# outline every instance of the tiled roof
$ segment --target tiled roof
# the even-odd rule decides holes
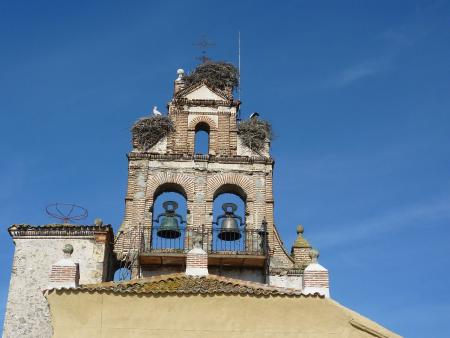
[[[89,235],[98,232],[113,232],[111,225],[89,225],[67,224],[48,224],[37,226],[39,225],[21,224],[14,224],[8,228],[9,234],[14,237],[19,236],[39,236],[44,235],[44,236],[77,235]]]
[[[182,272],[177,274],[164,275],[155,277],[143,278],[120,282],[108,282],[96,284],[81,285],[79,288],[61,289],[56,290],[70,293],[85,292],[99,292],[127,294],[146,294],[150,295],[167,294],[205,294],[209,295],[226,294],[241,294],[259,296],[309,297],[313,297],[324,298],[317,293],[305,295],[299,290],[273,287],[258,283],[245,281],[213,275],[209,275],[205,277],[199,277],[187,276]],[[48,291],[51,292],[56,291],[53,289]]]

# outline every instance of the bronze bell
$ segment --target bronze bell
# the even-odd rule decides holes
[[[172,239],[179,238],[181,235],[178,219],[176,218],[180,218],[181,223],[184,223],[182,217],[174,211],[178,208],[178,204],[174,201],[167,201],[163,203],[163,207],[165,210],[165,212],[159,215],[155,221],[159,223],[159,219],[162,218],[159,229],[158,228],[157,235],[163,238]]]
[[[237,220],[239,220],[242,226],[242,218],[233,213],[237,210],[237,206],[233,203],[224,203],[221,208],[224,210],[225,214],[218,217],[217,220],[217,224],[219,221],[219,219],[223,218],[218,236],[219,239],[225,241],[233,241],[238,240],[242,237],[241,232],[239,229]]]

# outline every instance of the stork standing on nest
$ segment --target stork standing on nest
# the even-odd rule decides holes
[[[153,109],[153,115],[156,116],[162,116],[162,113],[161,112],[157,110],[157,106],[154,106]]]
[[[259,117],[259,113],[257,112],[255,112],[250,115],[250,119],[257,119],[255,118]]]

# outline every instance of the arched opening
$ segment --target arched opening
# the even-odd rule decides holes
[[[246,251],[246,195],[242,188],[235,185],[228,184],[220,187],[214,194],[213,207],[213,232],[212,251],[217,252],[223,252],[227,251],[238,252],[242,252]]]
[[[158,187],[154,195],[154,202],[152,208],[152,214],[151,247],[151,251],[159,250],[182,251],[184,247],[184,242],[186,225],[188,213],[186,194],[183,188],[177,184],[168,183]]]
[[[209,154],[209,147],[210,139],[209,141],[210,132],[210,128],[208,124],[204,122],[201,122],[196,125],[195,130],[195,138],[194,153],[197,154]]]
[[[130,280],[131,278],[131,270],[127,268],[123,267],[121,267],[115,271],[113,279],[115,281],[121,281]]]

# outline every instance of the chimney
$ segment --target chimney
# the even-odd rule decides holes
[[[185,73],[183,69],[178,69],[177,72],[178,77],[177,78],[174,82],[174,96],[180,91],[185,88],[185,83],[184,78],[183,78]]]
[[[318,263],[319,252],[313,248],[310,252],[311,263],[305,268],[303,276],[303,294],[309,294],[318,293],[328,298],[330,297],[329,286],[329,277],[328,270]]]
[[[188,276],[193,276],[200,277],[208,275],[208,260],[207,253],[200,247],[200,243],[194,244],[194,248],[190,250],[187,254],[186,261],[186,270],[185,274]]]
[[[79,286],[79,264],[74,262],[71,256],[74,250],[72,244],[66,244],[63,249],[64,258],[53,264],[51,270],[49,278],[50,280],[49,288],[75,288]]]

